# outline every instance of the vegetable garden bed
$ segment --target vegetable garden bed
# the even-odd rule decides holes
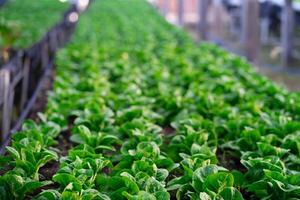
[[[2,7],[0,7],[0,65],[6,63],[10,58],[14,56],[17,50],[27,48],[39,40],[48,30],[52,26],[59,20],[62,14],[67,9],[68,3],[63,3],[57,0],[43,0],[39,1],[25,0],[16,0],[14,1],[10,0]]]
[[[4,7],[1,7],[0,20],[1,28],[1,32],[0,47],[8,45],[18,49],[22,48],[26,48],[38,41],[47,31],[51,27],[60,19],[63,13],[68,7],[68,3],[63,3],[58,0],[43,0],[39,1],[25,0],[9,0]]]
[[[72,43],[59,53],[57,60],[57,71],[54,86],[54,91],[49,93],[48,104],[38,123],[31,121],[25,123],[21,132],[13,136],[12,145],[7,148],[7,155],[1,158],[0,199],[129,199],[133,200],[156,199],[160,200],[175,199],[222,199],[226,200],[255,199],[300,199],[300,124],[299,120],[300,108],[298,93],[291,93],[256,73],[246,61],[212,45],[206,44],[198,46],[182,31],[169,24],[146,2],[138,0],[101,0],[93,3],[89,12],[81,18],[76,35]]]

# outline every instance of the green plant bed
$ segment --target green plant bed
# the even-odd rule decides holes
[[[54,89],[49,95],[47,110],[41,115],[39,124],[28,120],[21,132],[13,136],[12,146],[7,147],[8,154],[1,158],[0,196],[4,199],[26,198],[41,199],[127,199],[134,200],[203,199],[237,200],[244,199],[300,199],[300,169],[299,164],[300,128],[299,115],[300,111],[299,94],[289,92],[260,75],[244,60],[210,44],[195,45],[191,38],[185,33],[169,24],[145,1],[137,0],[94,1],[89,10],[81,19],[73,42],[60,52],[57,59],[57,71]]]
[[[67,9],[68,5],[67,3],[63,3],[58,0],[41,0],[37,1],[29,0],[9,0],[4,6],[0,8],[0,48],[10,48],[12,47],[17,49],[24,48],[28,47],[39,40],[47,31],[52,26],[62,17],[64,11]]]

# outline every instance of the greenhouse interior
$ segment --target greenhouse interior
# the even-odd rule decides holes
[[[300,200],[300,0],[0,0],[0,200],[220,200]]]

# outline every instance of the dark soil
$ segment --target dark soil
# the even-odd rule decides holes
[[[167,125],[163,127],[162,133],[165,135],[170,135],[174,133],[175,133],[175,129],[172,127],[170,126],[172,125]]]
[[[49,162],[45,165],[39,169],[40,176],[41,175],[42,175],[41,180],[51,180],[53,176],[57,171],[59,167],[59,162],[57,161],[53,161]]]
[[[62,158],[62,156],[67,156],[68,154],[69,149],[73,148],[73,143],[70,141],[71,133],[69,130],[68,130],[61,132],[61,133],[58,137],[57,139],[58,143],[55,147],[60,150],[59,154]]]
[[[229,170],[237,170],[243,173],[246,173],[247,171],[247,170],[242,164],[240,161],[239,157],[236,156],[232,150],[226,150],[218,148],[217,151],[217,157],[219,161],[219,164],[224,167],[228,169]]]
[[[168,191],[170,195],[170,199],[173,200],[177,200],[176,196],[177,190],[172,190],[174,191]]]
[[[13,167],[9,165],[6,165],[3,170],[2,168],[0,171],[0,176],[4,175],[5,173],[13,169]]]
[[[47,190],[57,190],[59,188],[59,184],[56,183],[52,183],[52,184],[41,187],[37,189],[30,194],[28,194],[26,198],[25,199],[25,200],[29,200],[41,193],[42,191]]]
[[[59,155],[62,156],[67,156],[69,149],[72,149],[74,145],[74,144],[70,139],[71,135],[71,131],[73,127],[73,124],[76,118],[75,116],[70,116],[68,119],[68,129],[64,131],[62,131],[60,135],[59,135],[57,139],[58,143],[56,147],[56,148],[60,150]]]
[[[111,169],[108,167],[104,167],[102,170],[103,173],[107,175],[109,175],[111,173]]]
[[[64,156],[67,156],[69,149],[73,148],[73,144],[70,140],[71,133],[70,130],[65,130],[67,131],[60,132],[62,133],[58,136],[57,141],[58,142],[56,146],[53,147],[59,150],[58,154],[60,158]],[[41,168],[40,168],[39,172],[43,179],[46,180],[52,180],[53,175],[58,171],[60,165],[59,161],[53,161],[49,162]]]
[[[251,200],[249,199],[253,200],[255,197],[252,193],[248,192],[243,188],[241,188],[240,191],[242,194],[244,199],[247,200]]]

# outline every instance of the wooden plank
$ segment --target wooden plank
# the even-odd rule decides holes
[[[14,110],[13,109],[15,94],[15,88],[11,87],[9,89],[8,103],[7,105],[8,107],[7,112],[8,110],[6,117],[7,115],[7,123],[6,132],[4,132],[4,137],[7,137],[7,134],[9,134],[11,127],[13,119],[13,114]]]
[[[261,23],[261,31],[260,38],[262,39],[260,39],[262,44],[268,44],[269,40],[269,28],[270,22],[269,18],[265,17],[266,18],[262,18]]]
[[[0,109],[4,101],[4,75],[3,70],[0,70]]]
[[[57,32],[57,28],[55,27],[49,34],[50,42],[50,46],[51,52],[55,53],[54,52],[58,49]]]
[[[58,34],[58,39],[60,48],[62,46],[63,46],[64,41],[65,39],[65,35],[63,30],[61,29],[63,28],[60,28]]]
[[[183,26],[184,24],[184,0],[177,0],[177,4],[178,24],[179,26]]]
[[[200,37],[201,40],[207,40],[208,38],[208,5],[208,0],[198,0],[198,9],[199,21],[198,30]]]
[[[30,58],[28,57],[27,56],[24,60],[23,75],[22,84],[21,95],[20,110],[22,111],[25,106],[26,102],[28,98],[28,92],[29,80]]]
[[[9,131],[10,125],[10,115],[11,109],[9,99],[10,101],[9,95],[10,97],[10,73],[8,70],[4,69],[2,70],[1,71],[1,77],[3,85],[3,103],[2,122],[2,127],[1,136],[1,140],[2,142],[5,137],[5,133],[6,135]]]
[[[13,77],[10,82],[11,87],[15,88],[17,85],[22,79],[23,75],[22,71],[18,71],[18,73],[16,74],[11,74],[11,77]]]
[[[282,65],[283,67],[287,67],[292,59],[293,42],[293,38],[294,20],[294,13],[292,5],[292,0],[285,0],[285,5],[283,9],[282,15],[281,32],[282,54]]]
[[[0,148],[0,154],[3,155],[5,151],[5,147],[10,144],[9,143],[11,138],[11,135],[17,132],[21,127],[23,122],[26,118],[33,106],[36,100],[38,95],[42,89],[43,87],[44,82],[46,79],[50,74],[53,67],[53,63],[54,62],[50,61],[37,85],[37,86],[33,94],[30,98],[26,106],[22,112],[20,116],[12,128],[5,137],[3,135],[3,140],[1,141],[2,145]]]
[[[49,46],[47,42],[45,42],[42,46],[42,53],[41,57],[42,61],[41,59],[42,63],[42,68],[45,69],[48,65],[50,57],[49,54]],[[45,41],[47,41],[46,39]]]
[[[11,77],[13,77],[12,81],[13,80],[15,80],[14,84],[16,82],[18,82],[17,78],[20,78],[20,74],[22,74],[22,65],[23,61],[24,51],[20,50],[21,51],[18,51],[14,58],[7,64],[6,69],[8,69],[10,71]]]
[[[258,0],[244,0],[243,3],[241,11],[242,11],[242,36],[241,40],[244,49],[245,55],[249,61],[254,62],[258,62],[260,47],[260,29],[259,8],[259,4]]]

